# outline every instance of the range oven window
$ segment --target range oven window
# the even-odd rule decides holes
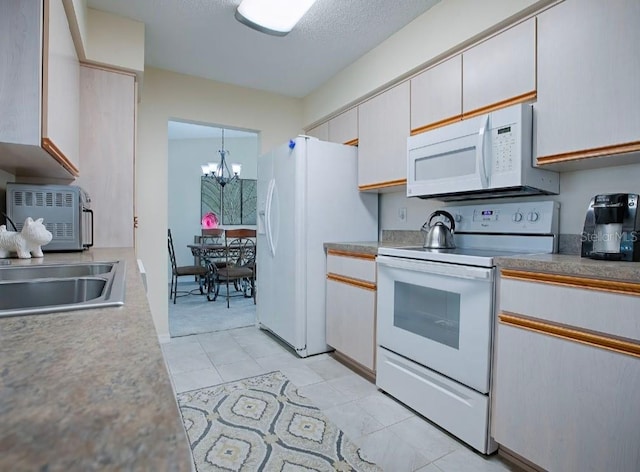
[[[460,294],[402,282],[394,281],[394,303],[393,322],[394,326],[455,349],[459,349],[460,327]]]

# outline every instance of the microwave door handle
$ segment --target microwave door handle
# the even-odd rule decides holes
[[[478,135],[478,140],[476,150],[476,164],[478,171],[480,175],[481,183],[483,189],[488,188],[489,184],[488,181],[488,177],[486,169],[486,158],[485,147],[486,135],[488,131],[489,115],[487,114],[484,118],[483,124],[479,130]]]
[[[88,248],[92,247],[94,244],[94,239],[93,241],[94,233],[94,215],[93,210],[84,208],[82,211],[89,214],[91,219],[91,228],[90,232],[91,238],[91,242],[83,245]]]

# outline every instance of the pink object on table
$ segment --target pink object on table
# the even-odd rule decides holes
[[[218,218],[216,214],[212,212],[208,212],[202,217],[201,224],[203,229],[210,229],[217,228],[219,223],[219,222]]]

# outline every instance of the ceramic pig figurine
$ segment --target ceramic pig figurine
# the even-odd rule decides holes
[[[5,258],[10,257],[10,253],[15,252],[19,258],[43,257],[41,246],[48,244],[52,239],[52,234],[45,228],[42,217],[34,221],[30,216],[25,221],[21,232],[7,231],[5,225],[0,226],[0,258]]]

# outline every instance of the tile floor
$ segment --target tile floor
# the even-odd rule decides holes
[[[299,389],[300,394],[309,398],[356,443],[360,445],[366,457],[375,462],[387,472],[476,472],[521,471],[516,467],[506,462],[496,455],[486,458],[476,453],[376,388],[376,386],[337,361],[329,353],[300,359],[267,333],[253,326],[225,331],[175,338],[162,346],[174,388],[177,393],[279,370],[283,372]]]

